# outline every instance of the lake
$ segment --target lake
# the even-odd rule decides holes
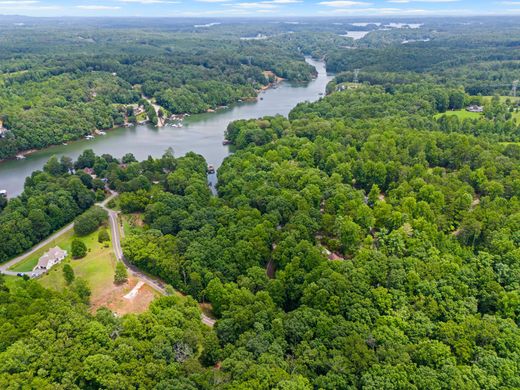
[[[229,146],[222,145],[225,130],[230,122],[240,119],[250,119],[279,114],[286,116],[299,102],[318,100],[325,91],[326,85],[333,78],[326,73],[324,62],[307,59],[308,63],[316,67],[318,74],[317,78],[306,84],[281,83],[275,88],[271,88],[260,93],[257,101],[237,104],[229,108],[212,113],[193,115],[184,119],[184,128],[175,128],[168,126],[157,128],[151,125],[142,125],[126,128],[117,128],[109,131],[103,136],[97,136],[92,140],[81,140],[41,150],[30,155],[24,160],[9,160],[0,164],[0,189],[6,189],[9,197],[19,195],[23,190],[23,185],[26,177],[36,170],[41,170],[47,160],[54,155],[58,157],[65,155],[75,159],[86,149],[93,149],[97,155],[108,153],[116,157],[121,157],[127,153],[133,153],[138,160],[143,160],[149,156],[160,157],[169,147],[173,148],[175,156],[181,156],[188,152],[193,151],[204,156],[208,163],[218,167],[229,153]]]

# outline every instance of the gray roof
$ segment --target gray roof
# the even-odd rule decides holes
[[[51,260],[55,260],[64,258],[67,254],[68,253],[57,246],[55,247],[50,249],[50,250],[40,257],[37,267],[40,268],[47,268],[48,264]]]

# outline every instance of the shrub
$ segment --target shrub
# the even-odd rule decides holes
[[[115,270],[114,283],[117,284],[121,284],[125,283],[128,279],[128,275],[127,270],[125,266],[122,262],[117,262],[116,268]]]
[[[72,254],[73,258],[81,258],[85,256],[87,252],[87,248],[86,245],[80,240],[76,239],[72,241]]]
[[[84,213],[76,218],[74,222],[74,229],[75,233],[79,236],[84,236],[89,234],[95,231],[107,218],[107,212],[99,207],[93,207]]]
[[[98,242],[101,243],[105,242],[110,240],[110,237],[107,230],[105,229],[101,229],[98,234]]]
[[[63,272],[64,278],[67,284],[68,285],[69,285],[74,281],[75,277],[74,271],[73,270],[70,264],[65,264],[63,268]]]

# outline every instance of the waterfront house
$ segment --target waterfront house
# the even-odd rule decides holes
[[[96,177],[97,179],[97,174],[96,176],[95,172],[93,168],[85,167],[83,171],[87,174],[91,176],[91,177],[95,179]]]

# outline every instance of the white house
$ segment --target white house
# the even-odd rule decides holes
[[[57,264],[64,260],[67,255],[67,251],[63,250],[57,246],[48,251],[44,255],[40,257],[37,265],[33,270],[48,270]]]
[[[484,107],[476,105],[471,105],[465,109],[469,112],[477,113],[481,113],[484,112]]]

